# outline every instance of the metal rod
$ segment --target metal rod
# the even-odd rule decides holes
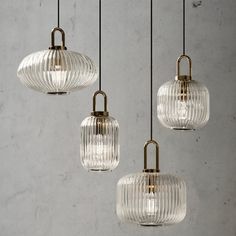
[[[102,68],[102,56],[101,49],[102,45],[101,47],[102,41],[101,43],[102,39],[102,34],[101,30],[102,31],[101,19],[102,15],[101,17],[102,11],[102,4],[101,0],[99,0],[99,90],[102,90],[102,70],[101,72]]]
[[[150,0],[150,140],[154,139],[153,138],[153,0]]]
[[[144,172],[160,172],[159,165],[159,147],[158,143],[154,140],[153,139],[153,0],[150,0],[150,140],[145,143],[144,148]],[[154,144],[156,147],[156,162],[155,169],[149,169],[147,166],[147,148],[149,144]]]
[[[60,0],[57,0],[57,27],[60,28]]]
[[[186,39],[186,31],[185,33],[186,29],[185,30],[186,27],[186,19],[185,21],[186,16],[185,18],[186,12],[185,14],[186,10],[186,7],[185,0],[183,0],[183,55],[185,55],[186,47],[186,41],[185,43]]]

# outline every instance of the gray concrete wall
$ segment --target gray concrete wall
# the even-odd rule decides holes
[[[161,127],[157,120],[155,107],[154,126],[154,136],[160,142],[161,171],[181,175],[188,183],[188,209],[186,219],[176,226],[161,228],[144,228],[133,225],[120,224],[115,214],[115,193],[117,180],[126,174],[142,170],[143,146],[149,135],[149,0],[103,0],[103,89],[108,93],[110,114],[119,120],[121,133],[121,161],[119,166],[114,172],[100,175],[87,173],[80,164],[79,153],[80,123],[92,110],[92,95],[98,84],[68,96],[56,97],[43,95],[26,88],[17,80],[16,71],[19,63],[25,55],[48,47],[50,40],[50,30],[56,23],[56,1],[36,0],[15,0],[5,1],[1,0],[0,9],[0,119],[1,123],[0,142],[0,236],[109,236],[141,236],[145,235],[182,236],[236,236],[236,179],[235,175],[236,163],[236,45],[236,13],[236,0],[203,0],[201,7],[193,7],[192,0],[187,1],[187,52],[193,59],[193,78],[205,83],[209,89],[211,97],[211,114],[210,121],[204,129],[194,132],[174,132]],[[154,49],[154,88],[155,94],[160,85],[173,78],[175,71],[175,61],[181,52],[181,0],[159,0],[154,3],[155,18],[154,29],[155,44]],[[62,26],[66,32],[66,42],[69,49],[87,54],[97,62],[97,0],[61,1],[62,9]]]

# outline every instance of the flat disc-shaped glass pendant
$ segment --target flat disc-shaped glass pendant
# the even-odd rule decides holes
[[[29,55],[24,58],[20,64],[18,69],[17,74],[21,81],[24,85],[37,91],[49,94],[64,94],[87,87],[95,82],[97,78],[97,70],[92,60],[88,57],[79,53],[71,51],[67,51],[64,42],[64,31],[59,28],[55,28],[52,32],[52,46],[47,50],[40,51]],[[62,46],[54,46],[54,35],[55,31],[60,31],[62,34],[63,43]]]
[[[90,116],[84,119],[81,125],[81,134],[80,155],[82,166],[86,169],[90,171],[110,171],[114,169],[118,166],[119,162],[119,152],[120,148],[119,143],[119,125],[116,119],[110,116],[109,115],[106,109],[106,97],[105,93],[101,91],[97,91],[94,95],[94,109]],[[104,101],[105,111],[95,111],[95,98],[97,94],[102,94],[104,97]]]
[[[179,130],[192,130],[200,128],[206,125],[209,119],[210,108],[209,107],[209,94],[208,89],[201,83],[191,79],[191,60],[187,55],[182,55],[177,62],[177,75],[175,80],[169,81],[162,85],[159,89],[157,95],[157,114],[158,118],[162,125],[168,128]],[[187,58],[189,61],[189,75],[179,75],[179,64],[182,58]]]

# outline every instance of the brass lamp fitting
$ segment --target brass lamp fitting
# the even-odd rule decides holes
[[[159,147],[158,143],[154,140],[150,140],[146,142],[144,146],[144,167],[143,172],[149,173],[153,173],[160,172],[159,165]],[[147,148],[149,144],[154,144],[156,148],[156,165],[154,169],[151,169],[147,168]]]
[[[107,96],[104,91],[99,90],[95,92],[93,96],[93,111],[91,112],[91,116],[93,116],[97,118],[96,121],[96,134],[99,134],[104,135],[106,132],[106,125],[107,119],[105,119],[109,116],[109,112],[107,110]],[[97,111],[96,108],[96,98],[98,94],[99,94],[103,95],[104,99],[104,111]]]
[[[149,173],[148,177],[146,181],[147,190],[145,190],[149,193],[155,193],[157,191],[157,187],[158,187],[156,184],[157,175],[150,174],[153,173],[158,173],[160,172],[159,165],[159,146],[157,142],[153,140],[150,140],[146,142],[144,146],[144,167],[143,172],[148,173]],[[149,144],[154,144],[156,148],[156,164],[155,169],[151,169],[147,168],[147,148]]]
[[[101,117],[105,117],[109,116],[109,112],[107,110],[107,95],[105,94],[106,93],[100,90],[99,90],[95,92],[93,96],[93,111],[91,113],[92,116]],[[104,111],[96,111],[96,96],[99,94],[103,95],[104,99]]]
[[[177,71],[175,79],[177,80],[184,81],[188,81],[192,79],[191,71],[192,69],[192,62],[190,57],[186,55],[182,55],[177,59],[176,66],[176,71]],[[184,58],[188,60],[189,68],[189,74],[187,75],[180,75],[180,64],[182,59],[184,59]]]
[[[187,99],[188,86],[188,82],[192,80],[191,69],[192,71],[192,62],[190,57],[186,55],[181,55],[177,60],[176,64],[177,70],[177,74],[175,78],[175,80],[177,80],[181,82],[180,95],[180,100],[183,101],[187,101],[188,97]],[[189,74],[187,75],[180,75],[180,64],[182,59],[184,59],[184,58],[188,60],[189,68]]]
[[[49,49],[60,50],[67,50],[66,46],[65,45],[65,34],[64,30],[58,27],[55,27],[51,32],[51,47],[49,47]],[[55,45],[55,32],[58,31],[61,33],[62,41],[62,45]]]

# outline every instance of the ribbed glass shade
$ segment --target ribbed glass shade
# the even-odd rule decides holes
[[[174,81],[169,81],[161,86],[158,91],[157,96],[157,115],[159,120],[163,126],[173,129],[182,130],[192,130],[200,128],[204,126],[208,122],[209,118],[209,93],[207,88],[202,84],[196,81],[192,80],[187,81],[173,80]]]
[[[124,222],[135,223],[146,226],[158,226],[175,224],[183,220],[186,214],[186,185],[184,181],[177,177],[170,175],[155,173],[137,173],[128,175],[120,179],[117,185],[117,204],[116,209],[119,219]]]
[[[109,116],[100,117],[94,116],[89,116],[82,122],[81,127],[81,135],[80,154],[81,162],[84,168],[90,171],[110,171],[116,168],[119,163],[119,148],[120,150],[119,141],[119,126],[117,120]]]
[[[92,84],[96,81],[97,77],[97,72],[96,67],[90,58],[86,56],[76,52],[64,50],[58,50],[51,49],[47,50],[41,51],[26,56],[20,64],[18,69],[17,74],[23,84],[28,87],[40,92],[51,94],[65,94],[88,86]]]

